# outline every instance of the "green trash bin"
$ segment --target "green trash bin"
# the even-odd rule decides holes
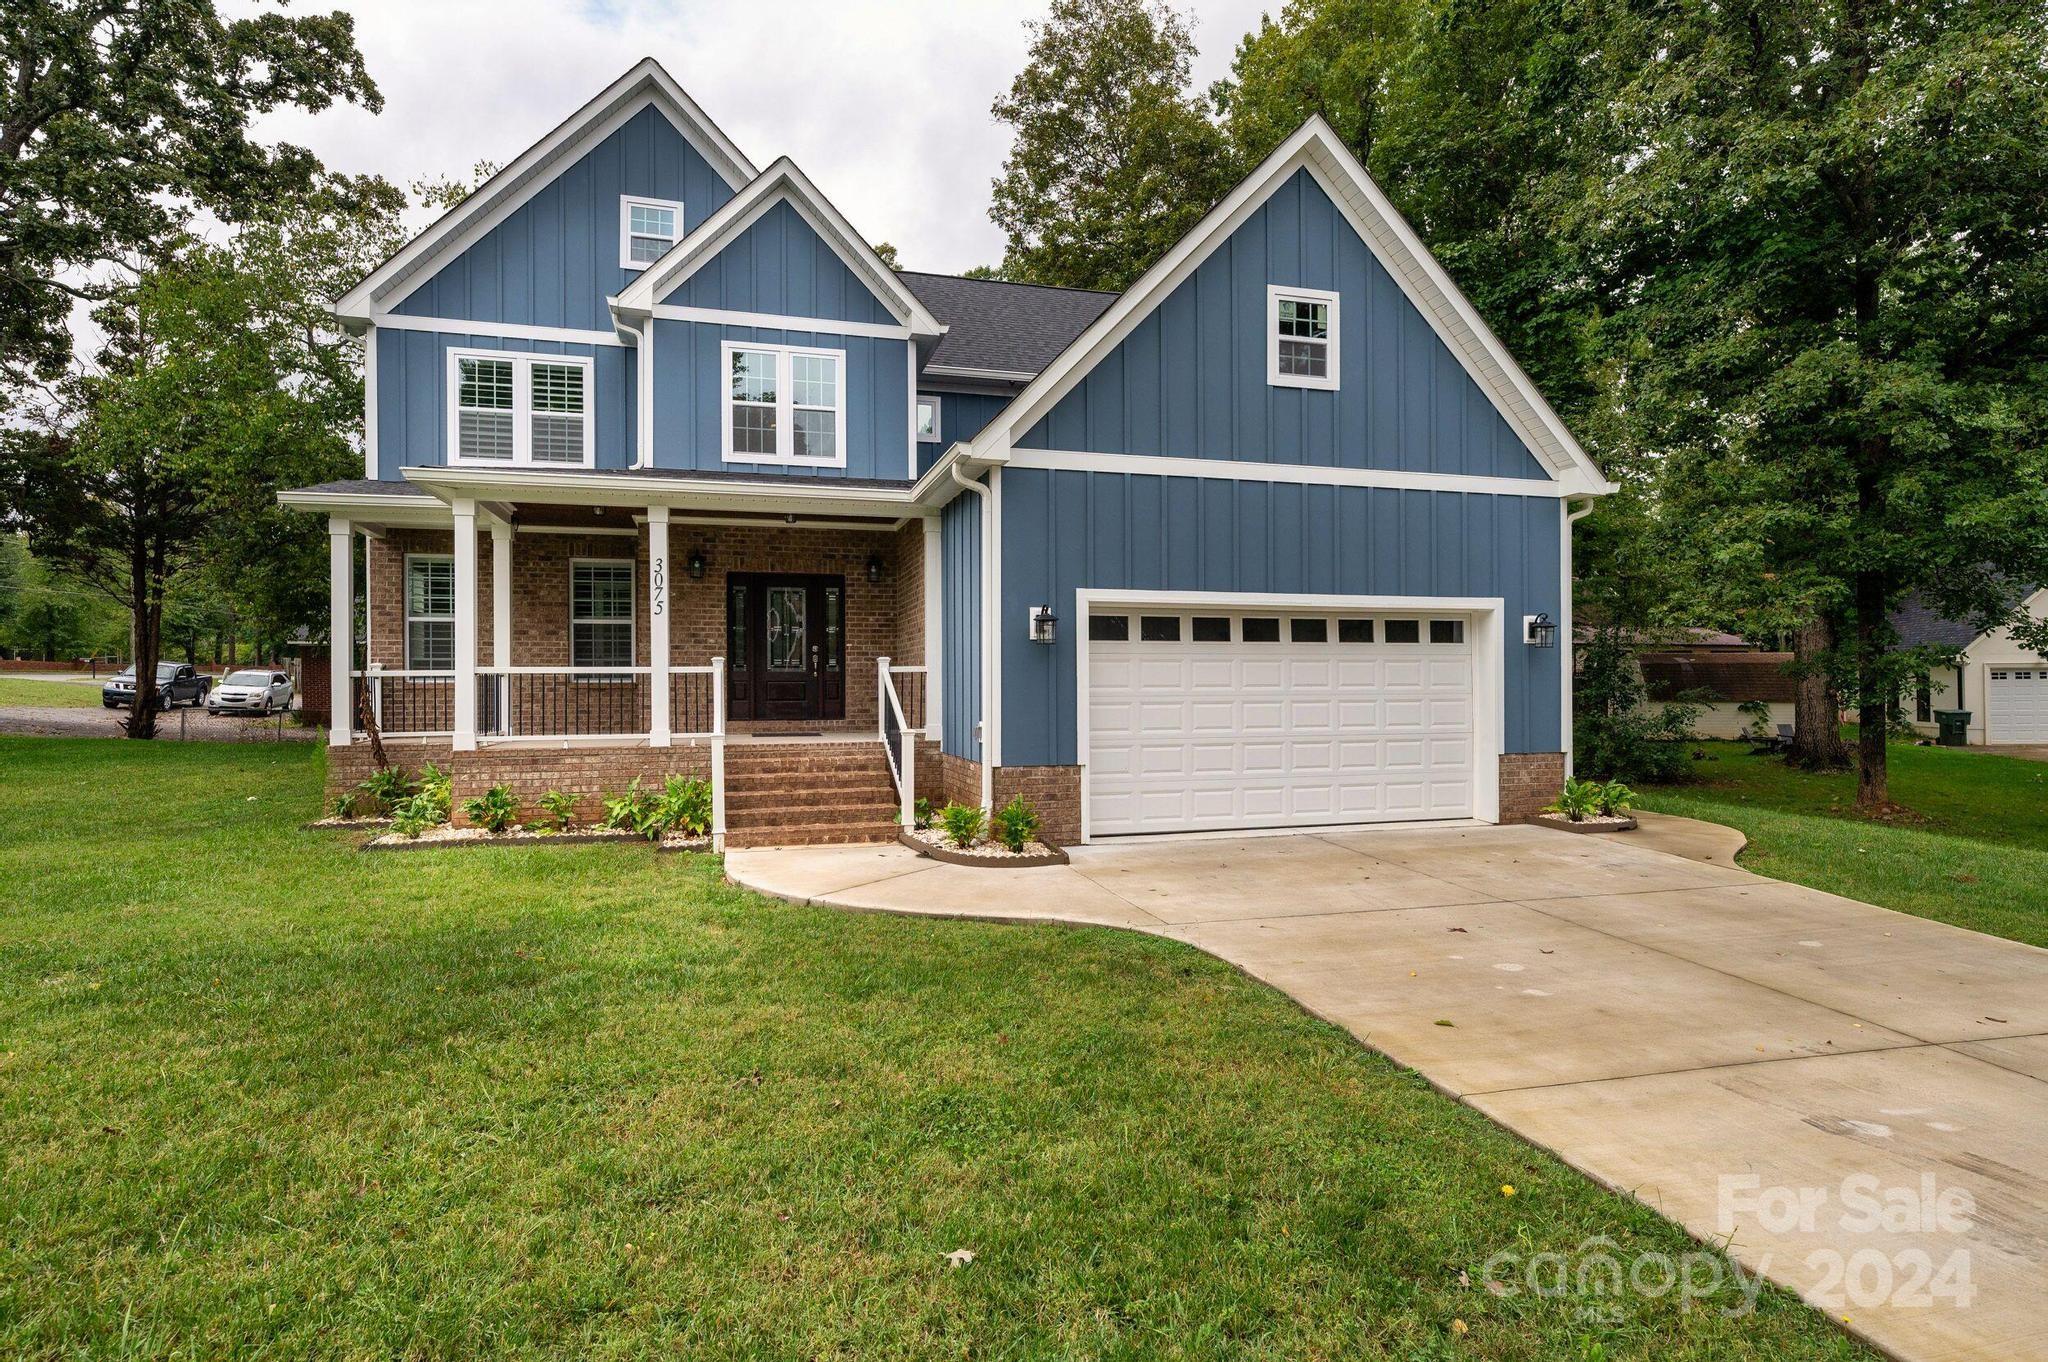
[[[1937,744],[1946,747],[1963,747],[1967,745],[1967,732],[1971,717],[1971,711],[1951,710],[1938,710],[1933,713],[1938,726]]]

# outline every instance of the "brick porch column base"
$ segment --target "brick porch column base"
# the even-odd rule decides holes
[[[1556,799],[1564,780],[1565,759],[1562,752],[1504,753],[1499,761],[1500,801],[1500,823],[1505,824],[1528,822],[1547,805]]]

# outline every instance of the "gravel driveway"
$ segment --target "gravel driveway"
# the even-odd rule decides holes
[[[121,738],[125,711],[101,708],[19,707],[0,707],[0,734],[16,735]],[[159,739],[226,742],[279,741],[279,724],[275,718],[267,720],[254,716],[212,716],[202,709],[181,708],[159,716],[158,733]],[[287,716],[281,730],[283,741],[312,741],[318,730],[298,726]]]

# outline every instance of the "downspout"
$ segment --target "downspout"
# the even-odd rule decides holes
[[[614,327],[633,336],[636,353],[637,382],[635,418],[636,444],[634,468],[653,467],[652,396],[652,351],[651,340],[652,316],[641,322],[630,321],[621,311],[613,310]]]
[[[1573,571],[1572,526],[1591,513],[1597,503],[1589,499],[1575,510],[1568,498],[1562,504],[1565,511],[1561,548],[1561,618],[1559,627],[1561,667],[1561,743],[1564,759],[1564,773],[1567,779],[1574,775],[1573,701],[1576,649],[1573,620]]]
[[[979,495],[982,509],[981,543],[982,559],[981,584],[982,591],[981,654],[979,749],[981,772],[981,805],[985,811],[993,809],[993,753],[995,637],[994,509],[992,490],[981,483],[963,476],[956,459],[948,469],[954,483]]]

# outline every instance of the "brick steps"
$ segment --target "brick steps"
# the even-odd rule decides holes
[[[889,841],[895,837],[897,802],[885,752],[878,742],[741,744],[728,746],[726,760],[727,846],[736,847]]]

